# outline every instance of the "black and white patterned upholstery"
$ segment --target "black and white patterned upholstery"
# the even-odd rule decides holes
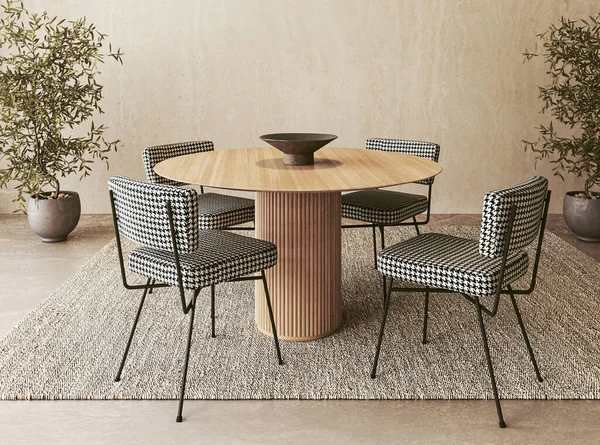
[[[478,241],[441,234],[429,233],[415,237],[382,250],[377,257],[377,270],[384,275],[406,281],[450,290],[476,296],[489,296],[495,294],[498,284],[502,260],[501,258],[490,258],[479,254]],[[508,257],[503,281],[503,285],[509,284],[527,273],[528,266],[528,255],[523,251],[518,251]]]
[[[548,182],[546,178],[536,176],[521,184],[490,192],[485,195],[480,238],[479,241],[432,233],[418,236],[390,247],[381,251],[377,258],[377,269],[384,275],[411,282],[455,291],[475,296],[488,296],[496,293],[501,267],[504,243],[506,238],[511,205],[517,205],[517,211],[511,237],[511,243],[502,286],[506,286],[526,273],[528,266],[528,258],[526,253],[520,249],[532,242],[538,235],[543,214]]]
[[[186,184],[180,182],[165,178],[154,172],[154,167],[159,163],[163,161],[174,157],[210,151],[214,151],[214,145],[212,141],[192,141],[177,143],[153,146],[142,149],[142,157],[147,178],[149,182],[167,185],[181,186]]]
[[[131,240],[156,249],[172,250],[172,242],[166,206],[168,200],[172,209],[178,250],[183,253],[194,252],[198,247],[198,204],[197,193],[190,189],[148,183],[118,176],[109,178],[108,185],[115,198],[115,210],[118,223],[119,233]]]
[[[513,226],[509,252],[513,252],[527,245],[535,239],[539,231],[548,185],[547,179],[540,176],[534,176],[524,183],[487,193],[484,198],[479,247],[479,254],[492,258],[502,256],[507,230],[510,210],[512,205],[517,205],[516,214]]]
[[[424,196],[394,191],[374,189],[375,190],[363,190],[342,195],[342,217],[371,223],[382,226],[389,225],[394,225],[428,211],[428,197]],[[366,141],[366,149],[394,152],[422,157],[437,162],[439,158],[440,146],[434,143],[417,141],[379,138],[371,138]],[[419,184],[432,185],[434,177],[428,179],[415,182]]]
[[[253,199],[213,193],[206,193],[198,196],[199,219],[200,229],[221,229],[248,222],[253,221],[255,216],[255,208]],[[142,156],[148,181],[153,183],[180,186],[186,184],[165,178],[155,173],[154,168],[156,164],[173,157],[210,151],[214,151],[214,144],[210,141],[195,141],[161,145],[144,148],[142,152]]]
[[[393,225],[401,222],[407,219],[427,211],[428,205],[428,200],[426,196],[385,190],[364,190],[357,192],[350,193],[342,196],[342,217],[357,220],[370,222],[377,225]]]
[[[429,142],[406,140],[397,139],[375,138],[371,138],[366,140],[366,149],[394,152],[416,156],[431,160],[435,162],[439,161],[440,146],[437,144]],[[415,183],[428,185],[434,183],[434,177],[425,180],[417,181]]]
[[[213,193],[205,193],[198,195],[199,207],[199,212],[198,216],[200,229],[221,229],[236,225],[245,223],[254,220],[255,212],[254,200],[228,195],[224,195]]]
[[[176,286],[178,282],[167,210],[167,201],[171,204],[184,287],[194,289],[248,275],[269,268],[277,263],[277,250],[275,245],[269,242],[218,230],[199,230],[197,215],[198,196],[195,191],[185,188],[148,183],[122,177],[116,176],[109,179],[109,188],[113,193],[118,226],[120,234],[144,246],[132,251],[129,257],[129,266],[132,271],[167,284]]]
[[[200,230],[199,235],[199,247],[197,251],[179,256],[183,284],[186,289],[195,289],[241,277],[269,268],[275,265],[277,261],[277,249],[275,245],[269,242],[219,230]],[[129,266],[132,271],[144,276],[154,278],[164,283],[177,286],[177,271],[173,253],[146,247],[142,247],[132,251],[129,257]]]

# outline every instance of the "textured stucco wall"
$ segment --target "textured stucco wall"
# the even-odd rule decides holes
[[[284,131],[328,132],[340,135],[334,146],[361,147],[367,137],[394,137],[435,141],[442,146],[441,162],[444,170],[434,186],[433,212],[479,213],[484,192],[519,181],[536,173],[550,176],[549,164],[535,163],[532,153],[524,152],[521,140],[535,138],[535,126],[541,122],[536,86],[545,81],[542,61],[523,64],[522,50],[535,46],[535,36],[562,15],[579,18],[595,12],[594,1],[499,0],[402,0],[180,0],[176,1],[106,0],[96,2],[65,0],[25,1],[30,8],[74,19],[84,15],[125,52],[124,66],[108,62],[102,71],[105,93],[103,122],[110,127],[107,137],[122,140],[121,150],[111,156],[111,171],[98,163],[92,176],[80,183],[75,177],[63,180],[63,188],[80,191],[84,213],[109,213],[106,179],[115,173],[144,179],[140,150],[147,145],[197,139],[212,139],[219,149],[261,145],[259,134]],[[580,187],[581,181],[572,177],[565,183],[552,176],[551,185],[556,194],[551,211],[560,213],[563,191]],[[12,211],[12,190],[1,190],[0,213]]]

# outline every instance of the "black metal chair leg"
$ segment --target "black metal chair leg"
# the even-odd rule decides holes
[[[514,295],[510,286],[508,286],[509,294],[522,334],[532,363],[536,374],[537,379],[539,382],[543,382],[536,359],[523,323],[522,318],[515,299]]]
[[[283,365],[277,333],[273,315],[270,297],[269,294],[264,269],[261,273],[262,280],[264,288],[265,295],[270,318],[271,326],[273,333],[274,340],[278,358],[279,365]]]
[[[188,333],[186,352],[184,363],[182,380],[180,390],[180,396],[178,409],[178,413],[176,419],[178,423],[182,422],[182,414],[185,391],[186,382],[188,367],[192,338],[193,327],[195,312],[197,297],[201,289],[197,289],[194,293],[193,301],[191,305],[190,317],[190,321]]]
[[[427,285],[425,293],[424,315],[424,322],[422,338],[422,343],[425,344],[427,343],[427,337],[428,317],[429,295],[429,288]]]
[[[373,251],[374,265],[376,269],[377,258],[376,239],[376,226],[374,223],[372,227],[373,243]]]
[[[211,337],[214,338],[216,337],[215,332],[215,284],[211,285]]]
[[[375,357],[372,369],[370,376],[373,380],[376,376],[376,368],[377,368],[380,351],[386,320],[389,307],[390,299],[393,283],[393,278],[390,278],[390,282],[385,296],[383,316],[379,334]]]
[[[385,306],[385,301],[387,293],[387,286],[386,279],[385,275],[382,275],[383,285],[383,302]]]
[[[152,279],[150,285],[149,294],[152,294],[153,292],[153,287],[156,281],[155,279]]]
[[[377,265],[377,259],[376,236],[376,232],[375,228],[378,227],[380,232],[381,240],[381,248],[383,249],[385,248],[384,227],[383,225],[378,225],[377,227],[374,223],[372,227],[373,239],[373,248],[374,266],[376,269]]]
[[[484,323],[483,318],[482,311],[479,299],[476,295],[473,299],[477,308],[478,318],[487,364],[492,386],[500,428],[505,428],[506,426],[504,421],[499,398],[496,383],[493,367],[490,355]]]
[[[413,217],[413,220],[417,235],[420,235],[420,231],[416,220],[416,217]]]
[[[116,382],[120,381],[122,372],[131,344],[137,325],[145,299],[150,287],[146,287],[143,292],[143,293],[137,312],[130,334],[120,366],[117,374],[115,378]],[[149,277],[145,285],[150,286],[151,280]]]

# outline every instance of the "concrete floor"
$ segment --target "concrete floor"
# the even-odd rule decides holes
[[[508,429],[498,429],[493,401],[186,401],[183,424],[175,424],[176,401],[2,401],[0,405],[0,444],[71,443],[100,444],[142,443],[149,444],[191,443],[268,444],[324,443],[331,444],[401,443],[420,444],[505,444],[600,444],[600,401],[503,401],[503,408]],[[30,230],[24,216],[0,215],[0,336],[3,336],[107,242],[113,237],[111,217],[107,215],[85,215],[66,243],[42,244]],[[567,229],[560,215],[550,215],[547,228],[600,262],[600,244],[579,243]],[[478,215],[434,215],[431,225],[479,225]]]

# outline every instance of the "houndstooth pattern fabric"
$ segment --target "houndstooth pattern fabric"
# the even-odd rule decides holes
[[[206,193],[198,195],[199,209],[199,225],[200,229],[221,229],[254,220],[255,214],[254,200],[234,196],[211,193]]]
[[[377,225],[393,225],[420,214],[428,210],[428,199],[424,196],[385,190],[364,190],[342,195],[342,217],[363,221],[371,222]]]
[[[171,251],[173,247],[167,210],[167,201],[171,205],[178,249],[181,253],[192,252],[198,248],[198,204],[197,193],[190,189],[148,183],[118,176],[110,177],[108,182],[109,188],[113,193],[115,204],[115,211],[118,223],[119,233],[131,240],[154,248]]]
[[[249,222],[254,220],[255,212],[254,201],[250,199],[226,195],[209,193],[199,195],[199,229],[220,229]],[[156,164],[170,158],[183,155],[211,151],[215,150],[212,141],[196,141],[154,146],[143,149],[142,156],[147,177],[149,182],[179,186],[186,184],[159,176],[153,171]]]
[[[177,186],[186,185],[184,183],[169,179],[163,177],[154,172],[154,168],[158,163],[171,158],[179,156],[210,151],[214,151],[214,145],[212,141],[193,141],[186,142],[153,146],[142,149],[142,157],[147,178],[149,182],[160,184]]]
[[[406,281],[450,290],[476,296],[489,296],[495,294],[498,284],[502,260],[501,258],[490,258],[479,254],[477,241],[441,234],[429,233],[415,237],[382,250],[377,256],[377,270],[384,275]],[[508,257],[506,264],[503,287],[527,273],[528,257],[524,251],[518,251]]]
[[[401,153],[425,158],[436,162],[439,160],[440,146],[436,143],[417,141],[396,139],[376,138],[371,138],[366,140],[366,149],[374,150],[378,150]],[[419,181],[415,183],[428,185],[434,183],[434,177]]]
[[[195,289],[245,276],[271,267],[277,263],[277,249],[275,245],[269,242],[258,239],[251,238],[220,230],[200,230],[199,235],[199,247],[197,251],[180,255],[180,263],[183,285],[186,289]],[[146,247],[142,247],[132,251],[129,257],[129,266],[132,271],[149,278],[153,278],[163,283],[178,286],[177,271],[173,253]]]
[[[510,209],[514,203],[517,207],[511,236],[510,253],[527,245],[537,237],[541,222],[548,185],[548,180],[540,176],[534,176],[524,183],[487,193],[484,198],[479,246],[479,253],[490,258],[498,257],[502,255],[507,232]]]

